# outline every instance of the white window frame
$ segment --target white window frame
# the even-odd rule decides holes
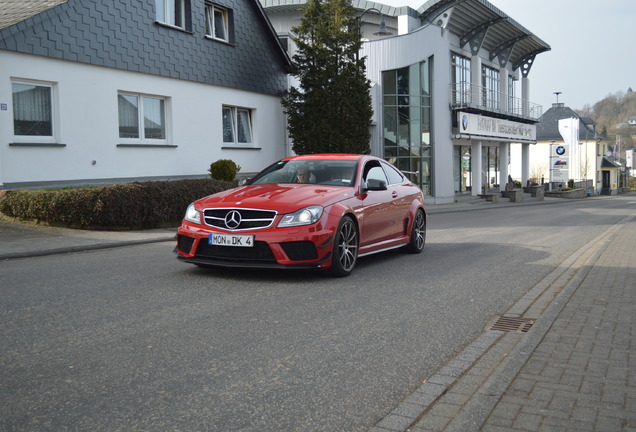
[[[58,88],[57,83],[23,79],[11,79],[11,91],[13,96],[13,84],[41,87],[46,87],[50,89],[50,107],[51,135],[15,135],[15,112],[16,108],[12,102],[12,120],[11,125],[13,137],[13,142],[18,143],[51,144],[55,144],[59,142],[59,132],[60,128]]]
[[[117,124],[119,141],[122,144],[157,145],[168,145],[170,133],[170,98],[163,96],[140,93],[122,91],[117,92],[117,104],[118,120]],[[119,99],[120,96],[127,97],[133,97],[137,99],[137,126],[139,137],[133,138],[121,137],[120,130],[121,125]],[[162,115],[164,138],[147,138],[146,136],[144,103],[145,99],[155,99],[163,102],[163,110]]]
[[[205,3],[206,36],[209,38],[225,42],[229,42],[229,14],[228,9],[212,3]],[[216,18],[218,14],[222,17],[223,33],[221,36],[217,35],[217,22]]]
[[[255,146],[254,129],[254,109],[227,105],[222,105],[222,141],[224,146],[251,147]],[[247,134],[250,136],[243,140],[239,140],[239,126],[243,125],[244,129],[247,125]],[[229,131],[232,135],[231,140],[227,140],[226,133]],[[226,122],[227,117],[225,113],[229,113],[230,122],[229,126]],[[247,123],[239,121],[242,116],[244,120],[247,115]],[[229,130],[225,130],[229,127]]]
[[[187,22],[188,22],[186,14],[188,10],[187,5],[188,0],[155,0],[156,10],[156,17],[157,21],[170,26],[185,30],[187,30]],[[176,18],[180,16],[180,20],[178,23]]]

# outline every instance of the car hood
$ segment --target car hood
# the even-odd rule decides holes
[[[197,201],[199,208],[236,208],[269,209],[284,213],[292,212],[310,205],[319,205],[327,207],[354,195],[354,189],[350,187],[316,185],[308,184],[267,184],[265,185],[247,185],[211,195]]]

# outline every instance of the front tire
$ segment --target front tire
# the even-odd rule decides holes
[[[359,238],[356,225],[350,216],[344,216],[340,222],[337,229],[335,239],[332,256],[331,273],[335,276],[341,277],[348,276],[354,269],[357,259],[359,243]]]
[[[405,251],[409,253],[417,254],[421,253],[424,247],[426,238],[426,218],[424,212],[420,209],[418,209],[415,216],[411,232],[410,238],[410,242],[404,248]]]

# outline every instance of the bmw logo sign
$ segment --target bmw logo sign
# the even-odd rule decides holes
[[[466,130],[468,127],[468,117],[465,115],[463,115],[462,120],[462,126],[463,130]]]
[[[556,153],[561,156],[565,154],[565,150],[566,151],[564,146],[558,146],[556,149]]]

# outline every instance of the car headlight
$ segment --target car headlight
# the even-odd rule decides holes
[[[200,212],[199,211],[195,209],[194,204],[190,204],[187,209],[185,215],[185,220],[186,220],[193,223],[200,224],[201,224]]]
[[[323,207],[315,205],[317,206],[310,206],[299,210],[293,213],[285,214],[282,218],[277,227],[288,227],[306,225],[312,224],[318,221],[321,216],[323,211]]]

